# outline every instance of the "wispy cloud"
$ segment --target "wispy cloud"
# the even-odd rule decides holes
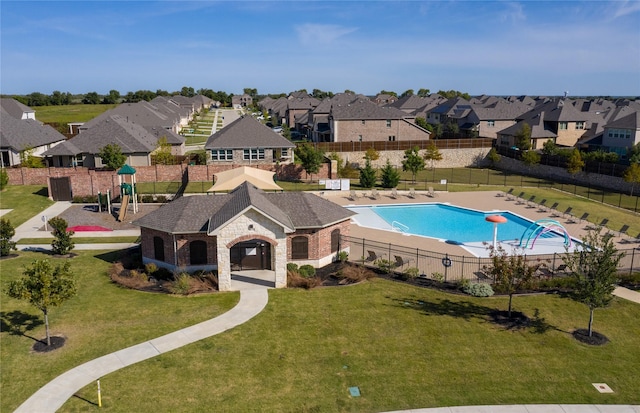
[[[338,39],[357,30],[357,28],[350,28],[337,25],[327,24],[315,24],[309,23],[295,26],[299,41],[304,45],[328,45],[333,43]]]
[[[624,0],[626,1],[617,2],[613,3],[618,7],[616,7],[613,15],[613,19],[626,16],[633,13],[640,12],[640,1],[630,1]]]
[[[526,20],[526,16],[524,12],[523,6],[519,3],[509,2],[503,4],[507,7],[500,13],[500,21],[504,22],[517,23]]]

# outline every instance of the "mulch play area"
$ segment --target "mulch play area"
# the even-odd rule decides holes
[[[114,212],[110,214],[107,212],[98,212],[97,205],[77,204],[79,205],[73,205],[58,216],[67,221],[69,228],[77,232],[88,231],[101,231],[128,230],[139,229],[138,226],[131,224],[131,222],[144,216],[149,213],[158,209],[161,205],[150,205],[140,204],[138,213],[134,214],[130,205],[125,222],[118,222],[117,217],[118,207],[113,208]]]

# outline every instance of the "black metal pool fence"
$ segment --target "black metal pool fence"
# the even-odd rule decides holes
[[[491,265],[491,258],[464,256],[437,252],[348,236],[341,236],[341,245],[349,245],[349,261],[362,263],[366,265],[375,267],[384,262],[397,272],[403,272],[410,268],[417,268],[419,276],[449,282],[465,279],[492,282],[487,270]],[[551,277],[566,275],[561,271],[564,263],[563,259],[564,253],[552,253],[554,254],[531,255],[524,254],[529,265],[538,265],[545,270],[545,275]],[[624,256],[619,265],[619,272],[631,274],[635,271],[640,271],[640,250],[637,245],[630,243],[627,248],[619,248],[619,252],[624,252]]]

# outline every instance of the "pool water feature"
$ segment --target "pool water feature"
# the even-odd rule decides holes
[[[431,203],[427,204],[409,204],[347,207],[358,214],[353,218],[360,226],[403,232],[409,234],[439,239],[455,244],[459,244],[475,242],[493,242],[493,224],[484,219],[490,215],[500,215],[506,218],[507,222],[499,225],[497,240],[501,242],[520,240],[526,230],[532,225],[532,221],[507,211],[492,211],[486,212],[440,203]],[[541,238],[562,238],[563,236],[553,231],[547,231],[540,235]]]

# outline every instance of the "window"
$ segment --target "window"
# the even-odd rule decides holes
[[[164,242],[162,238],[160,237],[155,236],[153,239],[154,253],[154,258],[159,261],[163,261],[165,260],[164,247]]]
[[[361,120],[361,124],[364,125],[365,125],[365,120]]]
[[[246,160],[264,160],[265,158],[265,150],[263,149],[244,149],[243,155],[243,159]]]
[[[559,130],[567,130],[568,126],[567,122],[559,122]]]
[[[580,121],[576,122],[576,124],[575,129],[580,130],[584,129],[584,121]]]
[[[608,137],[611,138],[623,138],[630,139],[631,137],[631,130],[619,129],[609,129],[608,132]]]
[[[490,127],[495,127],[495,121],[493,120],[488,120],[487,122],[487,126]]]
[[[363,138],[363,136],[361,135],[359,135],[359,141],[362,142]]]
[[[198,240],[190,242],[189,246],[190,254],[190,261],[191,265],[198,265],[207,264],[207,245],[205,241]]]
[[[340,229],[336,229],[331,232],[331,252],[337,252],[340,248]]]
[[[231,149],[214,149],[212,150],[211,151],[212,161],[226,161],[233,160],[233,153]]]
[[[291,255],[292,259],[308,259],[308,241],[307,237],[303,236],[297,236],[291,239],[292,252]]]
[[[386,124],[387,128],[390,128],[391,126],[391,120],[386,120]]]
[[[388,137],[388,140],[391,141],[395,141],[396,139],[395,135],[392,135]]]
[[[289,156],[288,149],[289,148],[285,148],[281,149],[281,156],[283,157],[287,157]]]

